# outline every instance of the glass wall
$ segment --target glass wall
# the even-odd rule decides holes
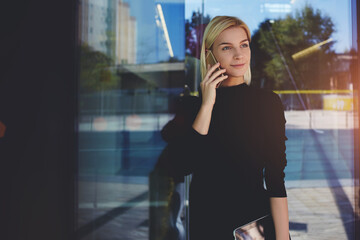
[[[187,97],[191,98],[198,95],[200,79],[199,63],[200,45],[204,29],[211,18],[217,15],[230,15],[239,17],[249,25],[252,36],[251,48],[252,86],[274,90],[281,98],[285,109],[287,142],[286,149],[288,164],[285,170],[290,219],[290,233],[293,239],[354,239],[355,203],[356,165],[355,157],[359,156],[355,133],[358,128],[358,94],[359,80],[355,74],[357,55],[357,33],[355,0],[326,0],[282,0],[226,1],[221,4],[215,0],[78,0],[79,75],[78,82],[79,88],[77,197],[77,239],[188,239],[188,188],[191,177],[179,178],[166,177],[161,167],[167,160],[167,139],[163,130],[179,110],[179,104]]]

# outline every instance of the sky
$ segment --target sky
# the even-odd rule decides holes
[[[332,37],[335,41],[334,50],[339,53],[343,52],[351,48],[352,43],[351,22],[351,0],[278,0],[225,0],[220,2],[219,0],[204,0],[204,11],[206,16],[208,14],[212,17],[219,15],[228,15],[238,17],[247,23],[252,33],[256,30],[261,22],[266,19],[274,19],[283,18],[288,14],[292,14],[304,7],[306,3],[311,5],[315,9],[319,9],[323,15],[327,15],[331,17],[335,26],[335,32]],[[202,0],[185,0],[185,18],[189,19],[193,11],[201,10]]]
[[[351,10],[351,0],[222,0],[224,1],[216,0],[122,0],[129,3],[131,16],[135,17],[137,28],[136,32],[137,36],[136,42],[137,63],[153,63],[168,60],[170,51],[165,41],[163,30],[156,26],[155,20],[158,15],[155,9],[157,4],[161,4],[168,31],[171,44],[175,57],[182,61],[185,56],[185,32],[184,25],[185,19],[190,19],[192,12],[202,9],[202,2],[204,2],[204,12],[212,17],[219,15],[225,15],[236,16],[245,21],[249,27],[252,34],[256,31],[260,23],[267,19],[276,19],[283,18],[288,14],[293,14],[298,10],[302,9],[306,4],[310,4],[314,9],[319,9],[323,15],[330,16],[335,26],[335,32],[332,37],[334,40],[333,49],[338,53],[342,53],[347,50],[351,49],[353,40],[356,36],[352,37]]]

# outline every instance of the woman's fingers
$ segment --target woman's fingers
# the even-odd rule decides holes
[[[220,76],[224,74],[226,71],[226,69],[219,69],[219,70],[213,73],[209,79],[210,82],[214,81],[216,79]]]
[[[222,70],[219,70],[211,75],[210,78],[206,79],[204,79],[203,83],[206,85],[213,83],[214,81],[221,77],[222,80],[226,79],[222,77],[226,76],[228,75],[223,74],[227,71],[224,69],[220,69]]]
[[[224,74],[226,71],[226,69],[220,69],[218,70],[208,77],[205,77],[203,81],[201,81],[205,84],[211,83],[212,82],[216,79],[221,76],[224,76]]]
[[[220,63],[218,63],[212,66],[208,65],[207,66],[207,72],[202,82],[200,83],[204,96],[208,94],[204,93],[208,91],[208,90],[213,91],[219,86],[220,86],[221,82],[228,78],[228,75],[225,75],[226,69],[220,69]]]
[[[215,76],[211,76],[211,78],[206,81],[202,81],[201,83],[202,87],[209,86],[213,86],[211,87],[212,89],[214,85],[217,86],[219,82],[221,82],[228,78],[228,75],[224,75],[218,76],[223,73],[219,71],[220,73]]]
[[[224,69],[220,69],[220,64],[218,63],[211,67],[207,64],[207,72],[203,80],[200,84],[203,96],[203,104],[211,104],[213,105],[215,103],[216,93],[215,89],[219,86],[221,82],[228,78],[228,75],[223,74],[227,71]]]
[[[228,75],[224,75],[222,76],[217,78],[213,81],[210,83],[213,85],[218,86],[218,84],[228,78]]]
[[[208,69],[206,74],[205,75],[204,80],[206,80],[210,78],[210,77],[216,69],[220,67],[220,63],[218,63],[214,64],[214,65],[210,67],[209,63],[208,65]]]

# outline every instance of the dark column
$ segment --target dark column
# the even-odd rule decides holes
[[[20,0],[3,2],[1,6],[2,11],[0,23],[1,27],[0,53],[0,121],[7,127],[4,136],[0,138],[0,181],[1,185],[0,202],[0,214],[1,224],[0,239],[9,240],[43,239],[62,240],[72,239],[74,224],[74,175],[76,163],[76,135],[74,129],[74,122],[76,113],[75,34],[75,23],[76,1],[66,0],[57,1],[37,0],[33,1]]]

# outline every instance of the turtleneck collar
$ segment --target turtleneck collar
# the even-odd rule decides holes
[[[237,84],[239,85],[227,86],[217,88],[218,91],[223,91],[231,89],[246,88],[249,86],[244,82],[245,83]]]

